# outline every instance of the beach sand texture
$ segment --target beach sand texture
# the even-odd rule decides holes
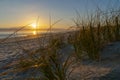
[[[111,43],[103,47],[104,48],[100,51],[101,53],[101,60],[102,61],[98,62],[88,60],[84,60],[86,61],[76,63],[72,68],[74,68],[74,70],[72,74],[70,79],[73,80],[120,80],[120,75],[119,77],[120,71],[120,42],[115,42]],[[12,42],[7,42],[0,44],[0,73],[3,73],[10,70],[12,67],[12,66],[5,68],[5,66],[16,60],[17,60],[18,57],[22,54],[22,55],[25,54],[21,49],[20,46],[27,50],[31,50],[36,48],[40,46],[39,45],[36,41],[36,39],[26,39],[28,40],[23,40],[15,42],[14,41]],[[74,49],[70,48],[70,46],[65,46],[64,48],[63,46],[63,51],[66,55],[73,51]],[[6,79],[12,75],[10,74],[6,76],[4,76],[0,75],[0,80],[2,80]],[[25,76],[26,75],[23,74],[19,75],[19,77],[24,78]],[[29,72],[26,72],[26,74],[29,74]],[[14,79],[17,80],[19,79]],[[69,50],[71,49],[71,51]]]

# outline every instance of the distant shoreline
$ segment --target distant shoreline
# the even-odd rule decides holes
[[[49,33],[49,30],[42,30],[42,29],[38,31],[39,30],[29,30],[31,29],[26,30],[22,30],[17,32],[14,34],[14,33],[16,30],[10,29],[5,29],[5,30],[0,28],[0,39],[3,39],[7,37],[12,34],[13,34],[15,35],[10,36],[13,37],[21,37],[25,36],[34,35],[35,32],[40,34],[44,34]],[[52,34],[53,33],[66,32],[68,30],[51,30]]]
[[[39,38],[42,38],[42,37],[49,37],[50,36],[50,33],[42,33],[38,35],[32,35],[32,34],[31,35],[25,35],[25,36],[16,36],[16,37],[10,37],[10,38],[6,39],[7,37],[6,38],[0,38],[0,45],[1,43],[10,43],[10,42],[17,42],[17,41],[30,40],[30,39],[34,39],[39,37]],[[67,37],[66,35],[71,34],[71,33],[74,33],[74,31],[66,31],[66,32],[53,32],[53,33],[51,33],[53,37],[53,35],[57,35],[58,34],[58,35],[61,34]],[[5,39],[6,39],[6,40]],[[4,40],[5,40],[5,41]],[[2,42],[3,41],[3,42]]]
[[[23,29],[20,31],[31,31],[36,30],[45,31],[49,30],[49,28],[45,28],[41,29],[43,28],[39,29],[30,29],[26,28],[28,29]],[[0,31],[15,31],[19,29],[20,28],[0,28]],[[64,30],[65,30],[67,29],[57,28],[52,28],[52,30],[58,31],[61,30],[59,31]]]

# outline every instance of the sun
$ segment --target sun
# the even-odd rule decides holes
[[[39,24],[35,23],[34,21],[33,23],[29,25],[31,27],[32,33],[33,35],[37,35],[37,34],[39,30]]]
[[[36,23],[32,23],[30,26],[34,29],[38,28],[37,27]]]

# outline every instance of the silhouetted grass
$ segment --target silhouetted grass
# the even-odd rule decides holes
[[[72,44],[74,46],[76,54],[79,59],[84,58],[86,54],[90,59],[95,60],[100,60],[100,54],[99,52],[100,50],[104,45],[109,43],[113,41],[118,41],[120,37],[120,20],[119,22],[120,16],[115,13],[119,13],[119,11],[116,11],[112,13],[110,12],[111,13],[106,13],[106,15],[98,13],[94,15],[89,15],[91,16],[87,18],[88,20],[87,22],[83,20],[80,20],[79,16],[75,21],[74,19],[75,26],[76,24],[77,29],[76,33],[71,36],[69,36],[68,40],[70,44]],[[83,23],[85,24],[80,24]],[[105,13],[104,11],[103,13]],[[84,54],[84,57],[83,56]]]
[[[69,77],[71,72],[69,68],[70,68],[73,63],[73,62],[74,61],[70,60],[71,56],[70,54],[68,58],[67,56],[67,59],[63,59],[65,58],[64,55],[59,53],[59,49],[60,49],[64,47],[64,43],[62,39],[64,38],[58,36],[58,35],[56,36],[50,36],[53,38],[50,38],[48,46],[44,48],[38,48],[38,49],[33,51],[33,52],[28,53],[27,56],[23,56],[19,59],[18,63],[15,68],[15,70],[17,73],[27,71],[31,69],[35,69],[33,70],[37,69],[39,73],[40,72],[41,72],[42,78],[44,80],[68,80]],[[37,73],[36,71],[35,75]]]
[[[99,12],[94,15],[88,17],[88,20],[80,20],[79,16],[74,22],[77,28],[76,27],[76,31],[71,32],[68,37],[63,34],[55,34],[51,33],[52,26],[56,24],[59,20],[53,24],[50,24],[50,31],[49,36],[45,35],[40,38],[40,35],[38,34],[36,39],[38,40],[37,43],[40,46],[32,50],[25,50],[24,48],[20,47],[24,52],[24,54],[20,57],[15,65],[14,69],[14,73],[16,73],[16,75],[23,72],[29,72],[25,74],[31,74],[27,78],[31,79],[50,80],[69,80],[69,77],[72,71],[70,68],[73,63],[72,56],[70,55],[65,59],[64,60],[64,55],[59,53],[60,50],[67,44],[71,44],[74,48],[76,57],[82,60],[83,59],[88,57],[90,59],[98,61],[101,59],[100,53],[99,52],[102,47],[107,44],[113,41],[117,41],[120,40],[120,17],[119,15],[120,11],[114,11],[116,12],[108,13],[104,12],[100,13]],[[69,38],[68,39],[66,42],[65,37]],[[29,71],[29,70],[34,70],[30,72]],[[34,73],[35,75],[32,74]],[[35,76],[38,75],[37,77]],[[66,32],[65,34],[67,34]],[[110,15],[107,15],[108,14]],[[80,22],[81,21],[83,22]],[[40,73],[37,73],[38,72]]]

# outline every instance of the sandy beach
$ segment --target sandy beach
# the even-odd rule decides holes
[[[0,80],[120,80],[120,0],[0,0]]]
[[[105,46],[104,47],[100,52],[101,54],[101,60],[100,62],[90,61],[92,60],[87,60],[80,62],[82,61],[75,63],[75,65],[71,68],[74,68],[74,70],[71,76],[71,80],[81,80],[79,79],[86,80],[119,80],[120,78],[119,73],[120,75],[120,57],[119,59],[120,55],[120,42],[114,42],[112,43],[111,43]],[[39,45],[36,38],[30,38],[32,39],[28,39],[20,40],[16,42],[17,41],[12,41],[12,39],[11,38],[11,42],[7,42],[3,43],[0,44],[0,73],[3,73],[10,70],[12,67],[13,66],[5,68],[6,66],[7,65],[13,62],[14,61],[16,61],[19,56],[25,54],[26,54],[21,48],[21,47],[27,50],[31,50],[35,49],[39,47]],[[63,53],[67,55],[71,53],[72,52],[74,52],[74,48],[73,50],[72,46],[68,45],[62,48],[63,52]],[[3,76],[1,74],[0,79],[2,80],[7,79],[13,74],[9,74],[11,75]],[[19,77],[20,75],[22,79],[23,78],[30,72],[26,72],[26,74],[19,75]],[[19,79],[14,79],[17,80]]]

